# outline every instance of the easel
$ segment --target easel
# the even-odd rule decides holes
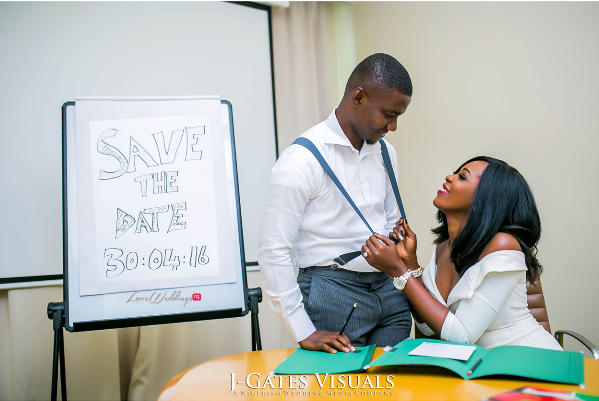
[[[64,302],[52,302],[48,304],[47,310],[48,318],[53,321],[54,339],[54,343],[52,373],[52,380],[51,401],[57,401],[58,374],[58,370],[60,366],[61,394],[63,401],[67,401],[67,392],[65,370],[64,337],[63,329],[65,322],[65,313]],[[247,301],[251,315],[252,351],[261,351],[262,349],[258,315],[259,311],[258,303],[262,302],[262,291],[260,287],[249,289]]]
[[[241,223],[241,211],[237,178],[237,166],[236,162],[232,104],[225,100],[220,100],[222,116],[227,121],[229,136],[225,135],[225,140],[231,153],[229,168],[233,174],[233,185],[228,191],[234,190],[237,216],[231,221],[237,224],[237,232],[239,236],[239,261],[234,265],[238,272],[238,280],[233,283],[222,285],[232,294],[231,288],[244,292],[239,296],[235,295],[227,298],[226,308],[215,310],[198,310],[188,313],[159,314],[155,315],[127,317],[110,316],[103,319],[88,318],[82,317],[81,308],[77,318],[73,319],[73,299],[78,307],[85,302],[76,291],[69,292],[69,280],[74,280],[71,284],[76,287],[77,281],[69,272],[69,263],[76,264],[76,260],[71,260],[68,256],[75,253],[69,250],[69,246],[77,246],[77,243],[70,244],[69,231],[74,238],[77,234],[77,215],[70,212],[77,207],[76,187],[67,178],[69,171],[76,178],[76,164],[73,164],[73,155],[77,154],[74,147],[75,133],[75,102],[67,102],[62,106],[63,137],[63,252],[65,256],[63,268],[63,302],[48,304],[48,317],[53,320],[55,333],[52,394],[51,399],[56,400],[57,395],[59,362],[62,387],[62,399],[66,401],[66,388],[63,328],[71,332],[89,331],[130,327],[241,317],[251,313],[252,351],[262,350],[258,315],[259,311],[259,304],[262,300],[262,288],[247,288],[246,266],[257,264],[257,261],[246,264]],[[201,292],[201,288],[196,287],[194,291]],[[66,206],[69,199],[70,208]],[[78,273],[77,267],[72,271]]]

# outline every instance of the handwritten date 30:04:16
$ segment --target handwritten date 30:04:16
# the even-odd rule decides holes
[[[157,249],[153,250],[148,257],[142,257],[141,265],[146,266],[152,270],[156,270],[163,266],[172,266],[172,270],[177,270],[181,264],[188,264],[192,267],[196,267],[199,265],[205,265],[209,263],[209,257],[206,253],[207,246],[201,246],[198,253],[198,246],[192,246],[188,261],[186,255],[181,258],[177,255],[173,256],[173,249],[165,249],[164,253]],[[133,270],[137,268],[140,262],[137,252],[129,252],[126,257],[124,263],[121,259],[124,253],[120,248],[106,248],[103,256],[109,258],[106,263],[109,267],[106,271],[106,277],[111,278],[119,276],[126,270]]]

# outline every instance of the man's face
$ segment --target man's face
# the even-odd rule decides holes
[[[374,144],[389,131],[395,131],[397,127],[397,118],[406,111],[409,104],[410,104],[411,98],[397,91],[387,92],[381,91],[375,94],[370,94],[366,92],[355,93],[360,92],[357,88],[354,92],[354,105],[356,113],[354,121],[354,131],[368,144]]]

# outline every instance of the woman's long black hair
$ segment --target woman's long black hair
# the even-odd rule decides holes
[[[505,232],[515,237],[518,241],[524,254],[527,268],[527,279],[532,283],[542,274],[542,267],[536,258],[537,246],[541,233],[540,217],[529,185],[518,171],[503,161],[494,158],[483,156],[478,156],[467,161],[458,168],[455,173],[459,172],[463,166],[474,161],[486,161],[488,165],[482,175],[471,206],[468,212],[468,220],[451,245],[450,259],[454,264],[457,272],[462,276],[466,270],[477,262],[485,247],[498,232]],[[439,244],[449,239],[447,220],[445,214],[438,210],[437,219],[441,225],[431,230],[435,237],[434,244]]]

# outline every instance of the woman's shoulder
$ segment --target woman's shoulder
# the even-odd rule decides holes
[[[513,236],[507,233],[499,232],[492,239],[486,246],[480,256],[478,260],[481,261],[485,257],[495,252],[504,251],[517,251],[522,252],[521,247],[517,239]]]
[[[516,238],[509,234],[505,233],[497,233],[494,237],[487,245],[479,258],[479,261],[470,267],[464,274],[474,289],[479,286],[487,275],[491,273],[496,273],[520,271],[524,273],[527,269],[525,260],[525,256]]]
[[[506,239],[502,234],[499,238],[495,237],[485,249],[478,262],[471,266],[463,275],[458,283],[451,292],[448,301],[448,306],[457,300],[466,298],[471,299],[474,293],[487,277],[494,280],[501,277],[506,273],[524,276],[527,270],[524,253],[520,250],[518,242],[512,237],[518,246],[517,248],[507,237]]]
[[[487,245],[481,254],[477,263],[470,267],[465,274],[470,276],[473,281],[480,283],[485,276],[490,273],[494,273],[514,271],[526,271],[527,269],[524,254],[517,239],[512,235],[505,233],[497,233]]]

